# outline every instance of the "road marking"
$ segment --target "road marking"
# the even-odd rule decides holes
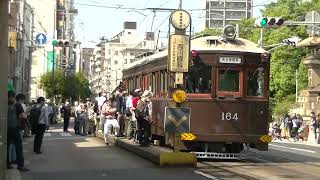
[[[295,150],[307,152],[313,153],[317,153],[315,151],[302,149],[296,148],[294,148],[283,146],[271,144],[268,145],[278,147],[285,148]]]
[[[47,137],[51,136],[51,133],[45,133],[44,136]]]
[[[60,133],[60,135],[65,137],[68,136],[73,136],[69,133]]]
[[[194,173],[195,173],[208,178],[214,180],[219,180],[219,178],[205,173],[198,170],[195,170]]]

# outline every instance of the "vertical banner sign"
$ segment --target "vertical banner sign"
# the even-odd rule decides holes
[[[53,55],[53,51],[48,51],[47,54],[47,72],[51,72],[52,70],[53,64],[54,59],[55,61],[55,65],[56,63],[57,56],[55,52]]]
[[[185,35],[171,35],[170,38],[170,45],[169,50],[168,63],[169,71],[172,72],[188,72],[189,60],[189,36]]]

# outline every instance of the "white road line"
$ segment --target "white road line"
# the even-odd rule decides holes
[[[69,136],[73,136],[69,133],[60,133],[60,135],[65,137]]]
[[[194,173],[195,173],[208,178],[214,180],[219,180],[219,178],[205,173],[201,171],[197,170],[195,170]]]
[[[44,136],[47,137],[51,136],[51,133],[45,133]]]
[[[307,152],[313,153],[317,153],[315,151],[302,149],[296,148],[294,148],[283,146],[271,144],[268,145],[278,147],[285,148],[295,150]]]

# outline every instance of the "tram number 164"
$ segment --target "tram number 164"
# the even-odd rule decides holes
[[[222,112],[222,117],[221,115],[222,120],[225,120],[230,121],[231,120],[236,121],[240,118],[238,118],[238,113],[224,112]]]

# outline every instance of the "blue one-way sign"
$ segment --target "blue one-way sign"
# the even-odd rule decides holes
[[[47,40],[47,38],[45,34],[41,33],[39,33],[38,35],[37,33],[36,39],[36,43],[39,45],[46,44]]]

